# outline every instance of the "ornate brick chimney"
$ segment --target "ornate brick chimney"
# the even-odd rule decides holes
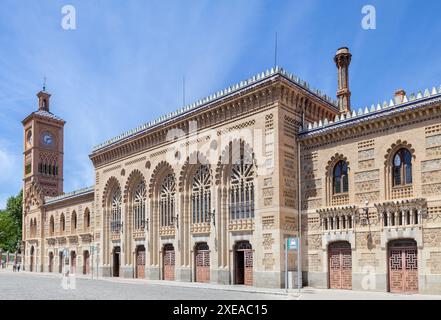
[[[351,93],[349,89],[349,67],[351,60],[352,55],[347,47],[343,47],[338,49],[334,58],[338,71],[338,85],[337,96],[339,109],[341,114],[349,112],[351,110],[350,105],[350,99]]]

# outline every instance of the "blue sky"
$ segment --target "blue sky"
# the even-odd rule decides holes
[[[36,94],[42,87],[43,77],[47,76],[47,90],[52,93],[51,111],[67,121],[65,129],[65,192],[93,184],[93,168],[88,156],[94,146],[116,135],[182,106],[182,76],[186,77],[186,102],[191,102],[271,67],[274,62],[274,37],[278,32],[278,64],[331,96],[336,96],[336,69],[332,58],[338,47],[348,46],[353,54],[350,75],[353,107],[357,108],[390,99],[396,89],[401,88],[411,92],[441,84],[441,21],[438,16],[441,8],[441,1],[408,1],[404,0],[372,1],[318,1],[197,0],[187,1],[112,0],[77,1],[36,0],[3,0],[0,12],[0,170],[0,208],[4,208],[7,197],[20,191],[22,180],[22,119],[37,108]],[[77,29],[66,31],[61,26],[61,7],[71,3],[76,9]],[[377,30],[364,30],[361,26],[362,6],[375,5],[377,17]]]

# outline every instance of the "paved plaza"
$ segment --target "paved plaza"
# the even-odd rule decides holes
[[[341,299],[366,300],[420,300],[424,299],[441,300],[441,296],[431,295],[403,295],[378,292],[368,292],[337,290],[325,290],[309,288],[303,288],[299,296],[297,290],[289,291],[288,295],[284,290],[238,286],[225,286],[213,284],[207,284],[129,279],[119,279],[113,278],[95,279],[76,277],[75,289],[63,289],[61,276],[57,274],[47,274],[23,272],[15,273],[8,271],[0,271],[0,300],[22,299],[29,300],[41,299],[58,300],[101,300],[105,299],[118,300],[126,300],[130,299],[137,300],[171,300],[175,299],[184,300],[307,300],[316,299],[320,300]]]

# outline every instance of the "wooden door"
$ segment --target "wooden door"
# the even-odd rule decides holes
[[[349,242],[337,242],[329,245],[329,250],[328,254],[329,258],[329,289],[343,289],[352,290],[352,263],[351,248]]]
[[[52,252],[50,252],[49,255],[49,272],[52,273],[53,271],[53,264],[54,256]]]
[[[209,250],[197,250],[196,253],[195,266],[196,264],[196,282],[199,282],[206,283],[210,282],[210,257]]]
[[[393,244],[389,248],[388,260],[389,270],[389,288],[390,292],[399,293],[418,293],[418,261],[416,244],[408,242],[398,242]]]
[[[84,258],[83,269],[83,274],[89,274],[89,267],[90,269],[89,264],[90,256],[88,251],[84,251],[84,252],[83,256],[84,254],[83,260]]]
[[[145,278],[145,250],[139,249],[137,250],[136,261],[136,277],[141,279]]]
[[[253,253],[251,249],[249,249],[244,251],[244,265],[245,269],[244,272],[244,284],[247,285],[253,285]]]
[[[174,249],[170,248],[166,248],[164,252],[163,261],[164,259],[163,263],[164,277],[163,275],[164,280],[168,280],[172,281],[175,280],[175,253]]]

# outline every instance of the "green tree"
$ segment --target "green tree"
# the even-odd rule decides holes
[[[2,250],[5,251],[15,252],[17,248],[17,244],[22,238],[22,196],[23,194],[21,190],[17,196],[13,196],[8,199],[6,207],[6,210],[0,211],[0,249],[4,249]]]

